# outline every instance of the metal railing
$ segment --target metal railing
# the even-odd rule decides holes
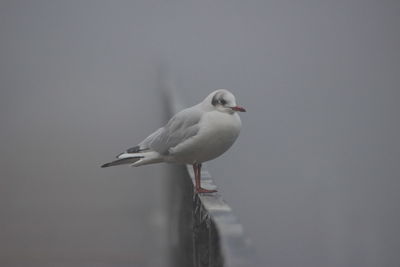
[[[194,173],[191,165],[183,166],[179,166],[175,165],[170,167],[170,174],[171,178],[168,183],[169,191],[169,202],[170,206],[169,215],[170,228],[171,258],[171,266],[182,267],[218,267],[222,266],[227,267],[258,266],[255,256],[254,250],[248,239],[243,235],[243,228],[235,215],[219,193],[205,194],[194,194],[193,186],[194,184]],[[174,90],[169,90],[167,94],[168,111],[170,116],[183,108]],[[204,187],[210,189],[216,188],[212,178],[208,171],[203,167],[201,175]]]

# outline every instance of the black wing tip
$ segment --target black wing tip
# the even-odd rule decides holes
[[[136,157],[132,157],[120,159],[114,161],[101,165],[101,168],[105,168],[107,167],[120,165],[125,164],[131,164],[144,157],[142,156],[138,156]]]
[[[136,146],[131,148],[130,148],[125,152],[128,153],[137,153],[141,151],[140,146]]]
[[[101,169],[102,168],[110,167],[112,165],[110,163],[106,163],[106,164],[101,165]]]
[[[141,146],[136,146],[128,149],[124,152],[117,155],[116,158],[120,158],[118,157],[122,155],[122,154],[131,153],[129,154],[137,153],[143,151],[140,147]]]

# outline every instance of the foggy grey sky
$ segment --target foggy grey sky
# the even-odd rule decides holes
[[[53,241],[52,254],[65,250],[75,253],[78,249],[96,258],[98,251],[107,251],[113,256],[136,251],[134,261],[151,265],[155,262],[146,262],[144,248],[124,236],[123,225],[143,223],[130,213],[134,210],[151,219],[153,204],[143,200],[156,194],[161,202],[164,165],[104,170],[97,167],[129,146],[134,145],[166,121],[158,88],[158,65],[166,63],[187,105],[195,104],[216,88],[229,88],[248,112],[241,115],[244,130],[234,146],[227,154],[207,165],[225,198],[235,211],[266,266],[395,266],[399,261],[400,234],[399,193],[400,128],[399,124],[400,74],[400,4],[396,1],[319,1],[315,0],[233,1],[54,1],[39,0],[35,1],[1,1],[0,6],[0,118],[2,146],[1,161],[0,213],[7,219],[2,222],[0,259],[4,262],[10,254],[18,253],[46,255],[47,245]],[[96,216],[110,218],[111,222],[101,222],[78,244],[60,242],[70,235],[80,236],[96,222]],[[89,210],[92,214],[65,225],[56,220],[58,216],[73,217]],[[144,240],[150,236],[132,231],[129,238]],[[34,232],[47,225],[51,234],[42,236]],[[114,248],[103,247],[101,240],[113,240]],[[42,242],[33,249],[29,242],[41,238]],[[15,240],[26,237],[26,247]],[[107,234],[107,226],[116,230]],[[95,242],[99,247],[89,248]]]

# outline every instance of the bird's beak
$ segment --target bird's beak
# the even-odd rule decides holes
[[[237,106],[233,106],[235,107],[231,107],[232,110],[240,112],[246,112],[246,111],[243,107]]]

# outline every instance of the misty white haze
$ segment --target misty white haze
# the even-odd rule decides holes
[[[238,104],[246,107],[247,113],[241,114],[243,129],[234,146],[223,156],[207,164],[225,200],[231,205],[253,243],[264,266],[310,266],[343,267],[397,266],[400,261],[399,167],[400,151],[399,101],[400,97],[400,3],[396,1],[331,0],[213,1],[144,0],[132,1],[14,1],[8,0],[0,2],[0,135],[2,149],[0,159],[0,266],[80,266],[84,263],[99,266],[163,266],[167,257],[165,249],[165,164],[137,168],[121,167],[101,169],[100,165],[127,148],[135,145],[168,120],[160,92],[159,65],[166,66],[187,106],[195,105],[216,88],[227,88],[235,94]]]

